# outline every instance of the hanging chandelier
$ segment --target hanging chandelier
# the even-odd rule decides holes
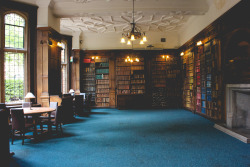
[[[147,39],[145,33],[146,32],[141,32],[140,28],[137,26],[136,25],[134,19],[134,0],[133,1],[133,7],[132,18],[133,20],[131,24],[131,28],[128,32],[122,33],[121,43],[126,43],[125,37],[126,39],[127,37],[127,45],[131,45],[131,42],[137,40],[135,39],[140,39],[140,44],[145,44],[143,43],[147,41]]]

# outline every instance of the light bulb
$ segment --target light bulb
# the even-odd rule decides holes
[[[141,39],[140,44],[144,44],[143,39],[142,41]]]
[[[144,34],[143,38],[143,42],[146,42],[147,40],[146,36]]]
[[[121,39],[121,43],[125,43],[125,38],[123,36]]]
[[[130,62],[132,63],[133,61],[131,58]]]
[[[202,45],[202,41],[198,41],[197,44],[197,46]]]
[[[129,40],[128,39],[127,45],[131,45],[131,41]]]
[[[62,47],[62,43],[58,42],[57,45],[57,46]]]
[[[133,33],[131,36],[131,40],[134,41],[135,39],[135,37]]]
[[[98,59],[98,56],[95,58]]]
[[[165,57],[163,54],[162,58],[164,59]]]
[[[165,57],[168,59],[169,57],[170,56]]]
[[[95,59],[94,55],[92,58],[93,59]]]
[[[126,60],[125,58],[125,62],[128,62],[127,58]]]
[[[184,54],[184,52],[180,52],[182,53],[179,55],[183,56]]]

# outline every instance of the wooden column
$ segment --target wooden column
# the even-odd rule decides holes
[[[37,102],[41,104],[43,107],[48,106],[49,106],[49,93],[48,88],[49,84],[48,79],[48,66],[49,48],[48,42],[49,40],[49,31],[42,30],[38,29],[37,34]]]
[[[116,87],[115,82],[116,84],[115,79],[115,59],[113,53],[114,55],[113,51],[111,54],[112,54],[109,60],[109,105],[111,108],[115,108],[116,106],[116,102],[115,87]]]
[[[79,90],[80,92],[80,49],[74,49],[73,52],[74,57],[74,61],[72,62],[71,69],[71,89],[74,89],[74,91],[78,91]]]

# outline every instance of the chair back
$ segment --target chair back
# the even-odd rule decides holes
[[[58,106],[56,111],[55,118],[55,124],[57,125],[61,123],[63,123],[63,115],[62,108],[63,110],[62,106]]]
[[[52,108],[56,110],[52,112],[51,111],[51,115],[54,115],[55,117],[58,106],[58,102],[50,102],[50,108]]]
[[[86,106],[88,106],[88,108],[91,104],[92,94],[88,94],[86,101]]]
[[[32,105],[31,104],[30,102],[22,102],[22,108],[28,108]]]
[[[6,109],[6,107],[5,103],[0,103],[0,109]]]
[[[62,100],[61,106],[62,106],[63,122],[64,123],[66,123],[72,121],[74,117],[73,104],[73,97],[71,96],[67,96],[69,97],[63,97]]]
[[[75,113],[79,115],[82,114],[84,105],[84,99],[83,101],[84,97],[83,95],[75,95],[75,99],[74,103],[75,109]]]
[[[12,108],[11,110],[12,124],[12,129],[15,130],[24,130],[25,126],[25,121],[23,109]]]

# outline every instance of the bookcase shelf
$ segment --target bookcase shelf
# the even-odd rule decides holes
[[[188,109],[193,111],[195,109],[194,100],[194,53],[190,51],[184,56],[183,61],[183,66],[184,78],[183,95],[183,106]]]
[[[95,70],[96,88],[96,100],[95,98],[96,106],[99,107],[109,107],[109,59],[107,58],[102,58],[95,62]]]
[[[165,108],[168,107],[175,107],[179,106],[180,100],[177,98],[181,98],[181,93],[180,89],[181,87],[179,75],[180,75],[180,64],[178,58],[173,55],[169,55],[169,58],[164,57],[164,59],[161,55],[157,55],[152,58],[152,75],[151,79],[152,85],[152,106],[155,107]]]
[[[220,66],[221,59],[219,55],[219,43],[217,39],[213,39],[208,41],[204,44],[193,48],[194,54],[193,58],[190,57],[190,54],[185,55],[182,59],[183,59],[183,69],[186,73],[183,77],[184,81],[183,98],[183,103],[184,107],[201,114],[205,115],[205,116],[216,120],[220,120],[222,116],[221,105],[221,98],[222,100],[221,93],[221,64]],[[192,64],[194,61],[194,78],[190,78],[192,77],[191,71],[192,65],[190,67],[190,63]]]
[[[116,79],[117,95],[126,94],[144,94],[145,92],[145,83],[144,64],[144,59],[142,58],[140,58],[140,62],[127,63],[124,58],[116,58]]]

